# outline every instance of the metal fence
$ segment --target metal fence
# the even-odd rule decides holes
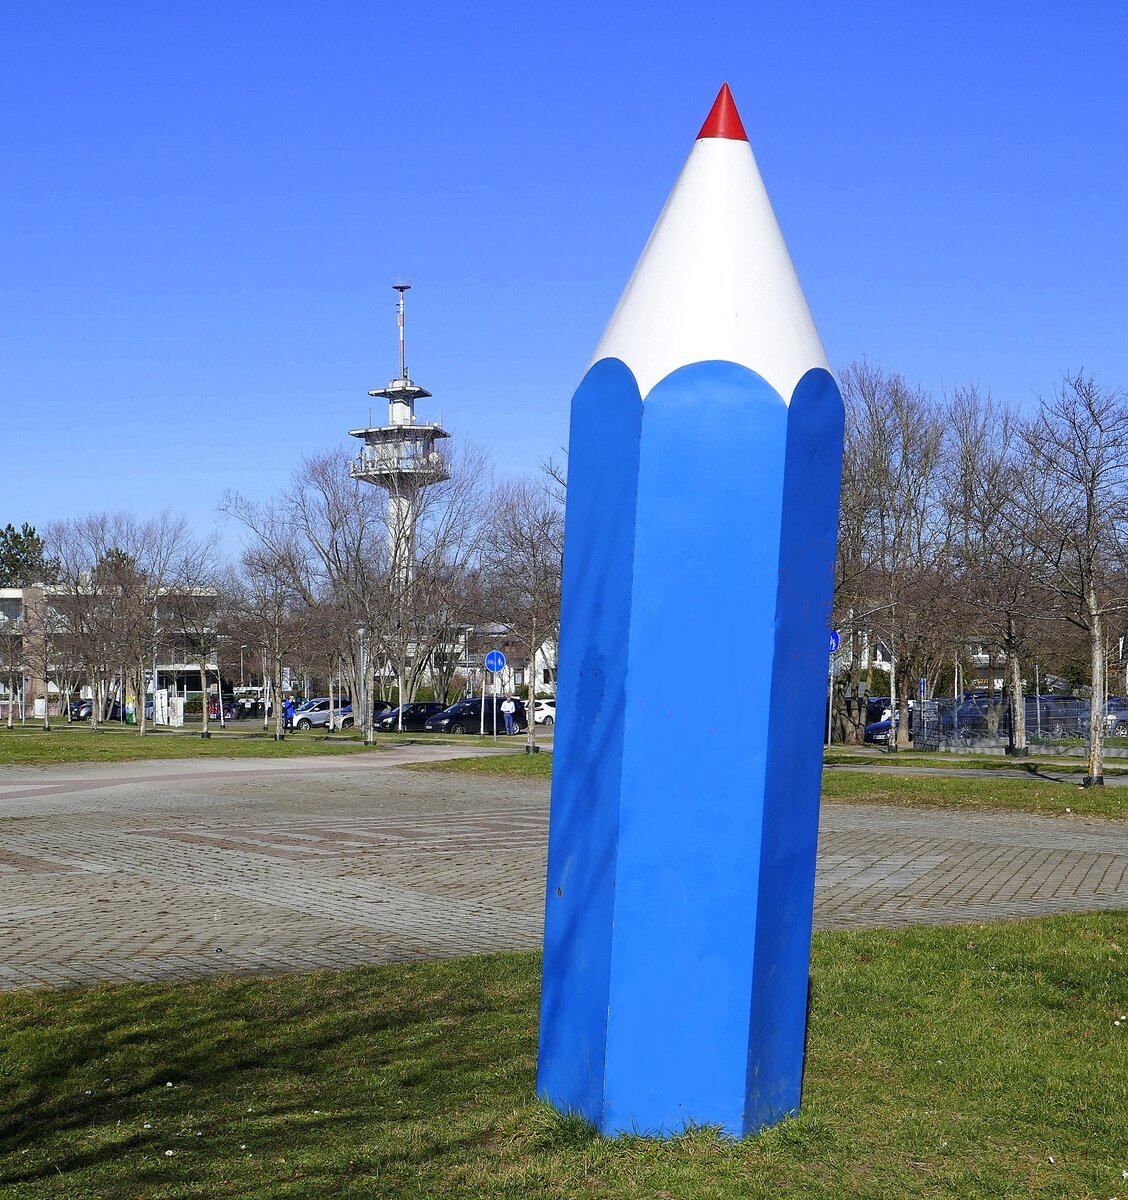
[[[1011,714],[1009,701],[1001,697],[966,697],[961,699],[947,698],[919,702],[915,707],[913,727],[913,745],[919,749],[947,749],[979,744],[1007,744],[1011,736]],[[1091,704],[1087,699],[1054,695],[1024,697],[1026,736],[1029,743],[1068,743],[1087,740]]]

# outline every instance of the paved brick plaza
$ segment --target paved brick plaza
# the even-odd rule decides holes
[[[189,979],[216,972],[301,970],[536,947],[540,941],[548,807],[548,783],[399,770],[408,761],[457,753],[448,747],[415,747],[356,758],[155,762],[39,768],[0,768],[0,989],[116,980]],[[1121,823],[997,814],[968,815],[831,804],[822,811],[815,922],[821,928],[944,923],[1128,907],[1128,832]]]

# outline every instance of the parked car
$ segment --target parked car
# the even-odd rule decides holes
[[[443,711],[444,706],[437,702],[417,702],[402,706],[402,720],[400,708],[394,708],[378,717],[375,722],[375,729],[382,731],[422,731],[427,719]]]
[[[1117,737],[1128,737],[1128,700],[1118,697],[1110,697],[1106,705],[1106,731],[1108,736]]]
[[[1040,723],[1042,731],[1054,737],[1083,737],[1087,735],[1090,713],[1090,703],[1087,699],[1069,696],[1045,695],[1038,698]],[[1026,704],[1026,717],[1028,729],[1031,723],[1029,698]]]
[[[124,723],[128,720],[130,715],[127,709],[122,706],[120,702],[115,701],[111,703],[108,716],[105,719],[110,722],[115,722]],[[152,716],[152,705],[146,705],[146,717]]]
[[[90,720],[93,712],[93,701],[89,699],[81,699],[70,702],[70,721],[76,721]],[[118,701],[113,701],[110,706],[108,716],[103,716],[101,720],[112,722],[124,722],[127,716],[126,712]],[[145,704],[145,716],[147,720],[152,720],[154,711],[152,700],[147,700]]]
[[[479,733],[482,727],[483,703],[481,698],[463,700],[428,718],[423,725],[424,731],[460,734]],[[484,726],[487,734],[494,733],[496,716],[496,730],[504,733],[505,725],[501,707],[504,697],[488,697],[485,703],[484,716]],[[527,727],[527,717],[524,703],[516,699],[513,720],[514,733],[522,733]]]
[[[986,735],[989,728],[989,713],[991,701],[988,695],[975,693],[964,697],[960,704],[955,708],[953,716],[953,726],[955,731],[964,736],[977,735]],[[1008,711],[1005,702],[997,701],[998,707],[997,716],[1001,724]]]
[[[882,720],[871,722],[864,727],[863,741],[867,743],[888,743],[891,723],[888,708]]]
[[[899,719],[896,723],[891,721],[891,709],[887,701],[879,719],[871,722],[864,727],[863,741],[870,743],[885,744],[889,743],[891,725],[899,724]],[[912,737],[913,728],[914,710],[913,702],[910,701],[908,711],[908,726],[910,738]]]
[[[316,698],[307,701],[295,709],[293,721],[295,730],[307,731],[313,728],[327,728],[330,714],[330,700],[326,698]],[[342,705],[337,706],[335,713],[334,728],[351,728],[354,724],[351,703],[347,701]]]
[[[552,726],[555,721],[556,710],[555,699],[535,700],[533,715],[534,723]]]
[[[930,702],[930,710],[934,715],[935,727],[934,732],[945,736],[958,735],[966,738],[986,735],[989,726],[988,721],[991,699],[986,691],[965,691],[957,700],[950,697],[942,697]],[[998,709],[999,729],[1003,729],[1007,719],[1007,708],[1004,702]],[[926,712],[926,723],[929,718]]]

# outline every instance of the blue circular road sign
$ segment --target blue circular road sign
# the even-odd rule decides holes
[[[840,635],[838,631],[832,631],[830,637],[830,653],[835,654],[839,650],[841,643]]]
[[[487,670],[495,674],[500,672],[506,667],[506,659],[503,653],[497,650],[493,650],[486,655],[485,664]]]

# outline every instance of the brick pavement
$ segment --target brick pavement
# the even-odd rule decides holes
[[[188,979],[221,972],[290,971],[537,947],[541,931],[548,804],[547,783],[396,770],[411,759],[452,754],[451,748],[417,747],[358,758],[165,762],[37,768],[0,768],[0,989],[123,980]],[[1111,822],[998,814],[961,814],[835,804],[823,810],[816,889],[816,926],[823,929],[951,923],[1128,907],[1128,826]]]

